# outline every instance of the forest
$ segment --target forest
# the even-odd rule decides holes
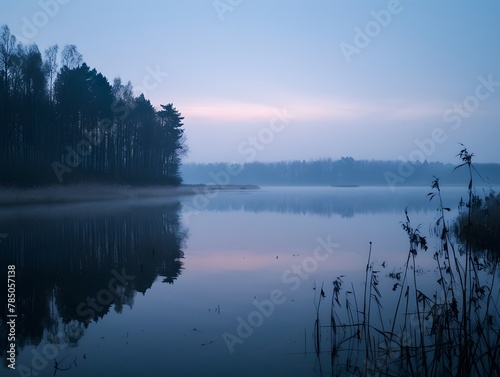
[[[75,45],[66,45],[60,50],[58,45],[51,46],[41,53],[36,44],[26,45],[18,43],[6,24],[0,27],[0,184],[6,185],[32,187],[42,185],[83,183],[114,183],[144,185],[153,184],[178,185],[182,181],[179,170],[182,157],[186,150],[182,116],[172,103],[168,103],[157,110],[143,94],[135,96],[131,82],[124,84],[120,78],[114,78],[112,83],[94,68],[88,67]]]
[[[213,163],[205,164],[191,163],[185,164],[180,168],[185,183],[198,183],[222,185],[227,184],[250,184],[283,186],[336,185],[342,186],[361,185],[388,186],[392,187],[416,185],[422,185],[427,186],[434,176],[440,177],[444,184],[461,184],[467,176],[463,171],[454,171],[454,165],[437,162],[382,161],[378,160],[356,160],[351,157],[343,157],[335,161],[331,158],[308,161],[301,160],[276,162],[252,162],[234,166],[223,163]],[[476,167],[481,176],[478,180],[484,185],[500,184],[500,165],[491,163],[486,164],[476,163]]]
[[[66,45],[60,50],[58,44],[48,47],[42,54],[36,44],[26,45],[18,43],[6,24],[0,27],[0,186],[36,187],[55,184],[106,183],[136,185],[177,185],[181,183],[287,185],[388,185],[392,187],[410,185],[427,185],[433,176],[438,176],[447,184],[457,184],[463,181],[463,173],[453,173],[452,165],[438,162],[356,160],[350,156],[335,160],[329,158],[312,161],[250,162],[232,168],[224,163],[197,163],[181,164],[187,150],[183,126],[183,117],[171,102],[161,106],[159,110],[142,94],[135,96],[131,81],[125,83],[118,77],[110,81],[95,69],[86,64],[75,45]],[[500,184],[500,164],[476,164],[485,185]]]

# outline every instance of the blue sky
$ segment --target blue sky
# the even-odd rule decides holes
[[[456,161],[460,141],[476,154],[478,162],[500,162],[498,142],[500,136],[500,3],[494,1],[470,2],[400,0],[381,1],[293,0],[171,0],[141,1],[41,0],[37,1],[4,1],[0,7],[0,24],[7,24],[20,41],[37,44],[42,51],[51,44],[76,44],[87,64],[104,74],[111,81],[118,76],[130,82],[156,105],[172,102],[184,116],[189,154],[184,161],[270,161],[350,156],[359,159],[418,159]]]

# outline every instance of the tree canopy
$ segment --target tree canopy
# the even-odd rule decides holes
[[[115,78],[112,83],[95,69],[88,66],[75,45],[66,45],[58,56],[59,48],[56,44],[45,50],[43,56],[35,44],[25,46],[17,41],[5,24],[0,29],[0,184],[10,184],[31,186],[56,183],[107,182],[133,184],[181,184],[180,169],[181,159],[186,150],[182,116],[172,103],[164,104],[158,112],[144,94],[134,97],[131,83],[123,84],[120,78]]]

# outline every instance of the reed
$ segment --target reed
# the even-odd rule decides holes
[[[440,376],[448,377],[477,376],[500,376],[500,297],[496,284],[498,260],[478,253],[474,247],[474,209],[482,203],[474,193],[473,176],[477,172],[473,164],[473,155],[464,146],[457,156],[462,161],[455,169],[465,167],[468,171],[467,200],[459,206],[460,214],[452,227],[446,214],[452,210],[444,205],[439,178],[434,177],[428,199],[437,201],[437,220],[432,228],[431,237],[436,237],[436,250],[432,256],[435,263],[438,278],[434,292],[423,292],[421,278],[417,262],[420,253],[428,251],[427,239],[422,234],[419,226],[414,227],[405,208],[405,220],[401,225],[408,238],[409,244],[403,271],[390,273],[385,277],[396,280],[392,290],[396,292],[394,310],[383,309],[383,292],[380,288],[380,271],[373,261],[373,244],[369,243],[367,263],[365,268],[363,293],[359,301],[352,282],[348,291],[343,290],[343,275],[333,280],[329,313],[330,320],[327,326],[320,326],[321,302],[325,298],[324,284],[317,301],[315,296],[316,317],[315,324],[315,350],[319,358],[322,353],[330,352],[332,375],[367,376]],[[329,332],[330,350],[321,350],[321,333],[326,327]],[[494,196],[490,194],[489,203],[494,203]],[[454,234],[449,230],[453,227],[458,229]]]

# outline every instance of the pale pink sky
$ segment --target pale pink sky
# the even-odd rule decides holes
[[[442,128],[447,141],[437,146],[428,160],[454,161],[460,141],[475,153],[477,162],[500,161],[498,150],[500,111],[500,3],[494,1],[474,3],[431,2],[400,0],[398,9],[383,26],[374,15],[387,11],[388,1],[354,2],[350,1],[258,0],[235,2],[231,10],[221,15],[210,1],[149,0],[146,7],[142,2],[127,2],[127,7],[112,1],[84,1],[50,2],[59,6],[41,18],[43,1],[13,1],[2,4],[0,24],[5,24],[25,43],[36,43],[41,51],[53,44],[75,44],[89,66],[101,72],[111,81],[119,75],[125,83],[130,80],[137,90],[146,82],[153,83],[144,94],[157,106],[172,102],[185,117],[185,130],[189,151],[185,161],[205,162],[243,160],[248,157],[238,151],[241,145],[265,130],[273,119],[273,109],[286,109],[296,116],[287,127],[255,154],[255,160],[266,161],[350,156],[361,159],[406,159],[415,149],[416,141],[430,138],[434,129]],[[447,110],[466,105],[474,111],[452,113],[455,118],[443,119]],[[156,82],[150,81],[151,70],[158,72]],[[476,107],[476,93],[483,93]],[[461,125],[453,129],[458,115]],[[345,45],[352,46],[346,56]]]

